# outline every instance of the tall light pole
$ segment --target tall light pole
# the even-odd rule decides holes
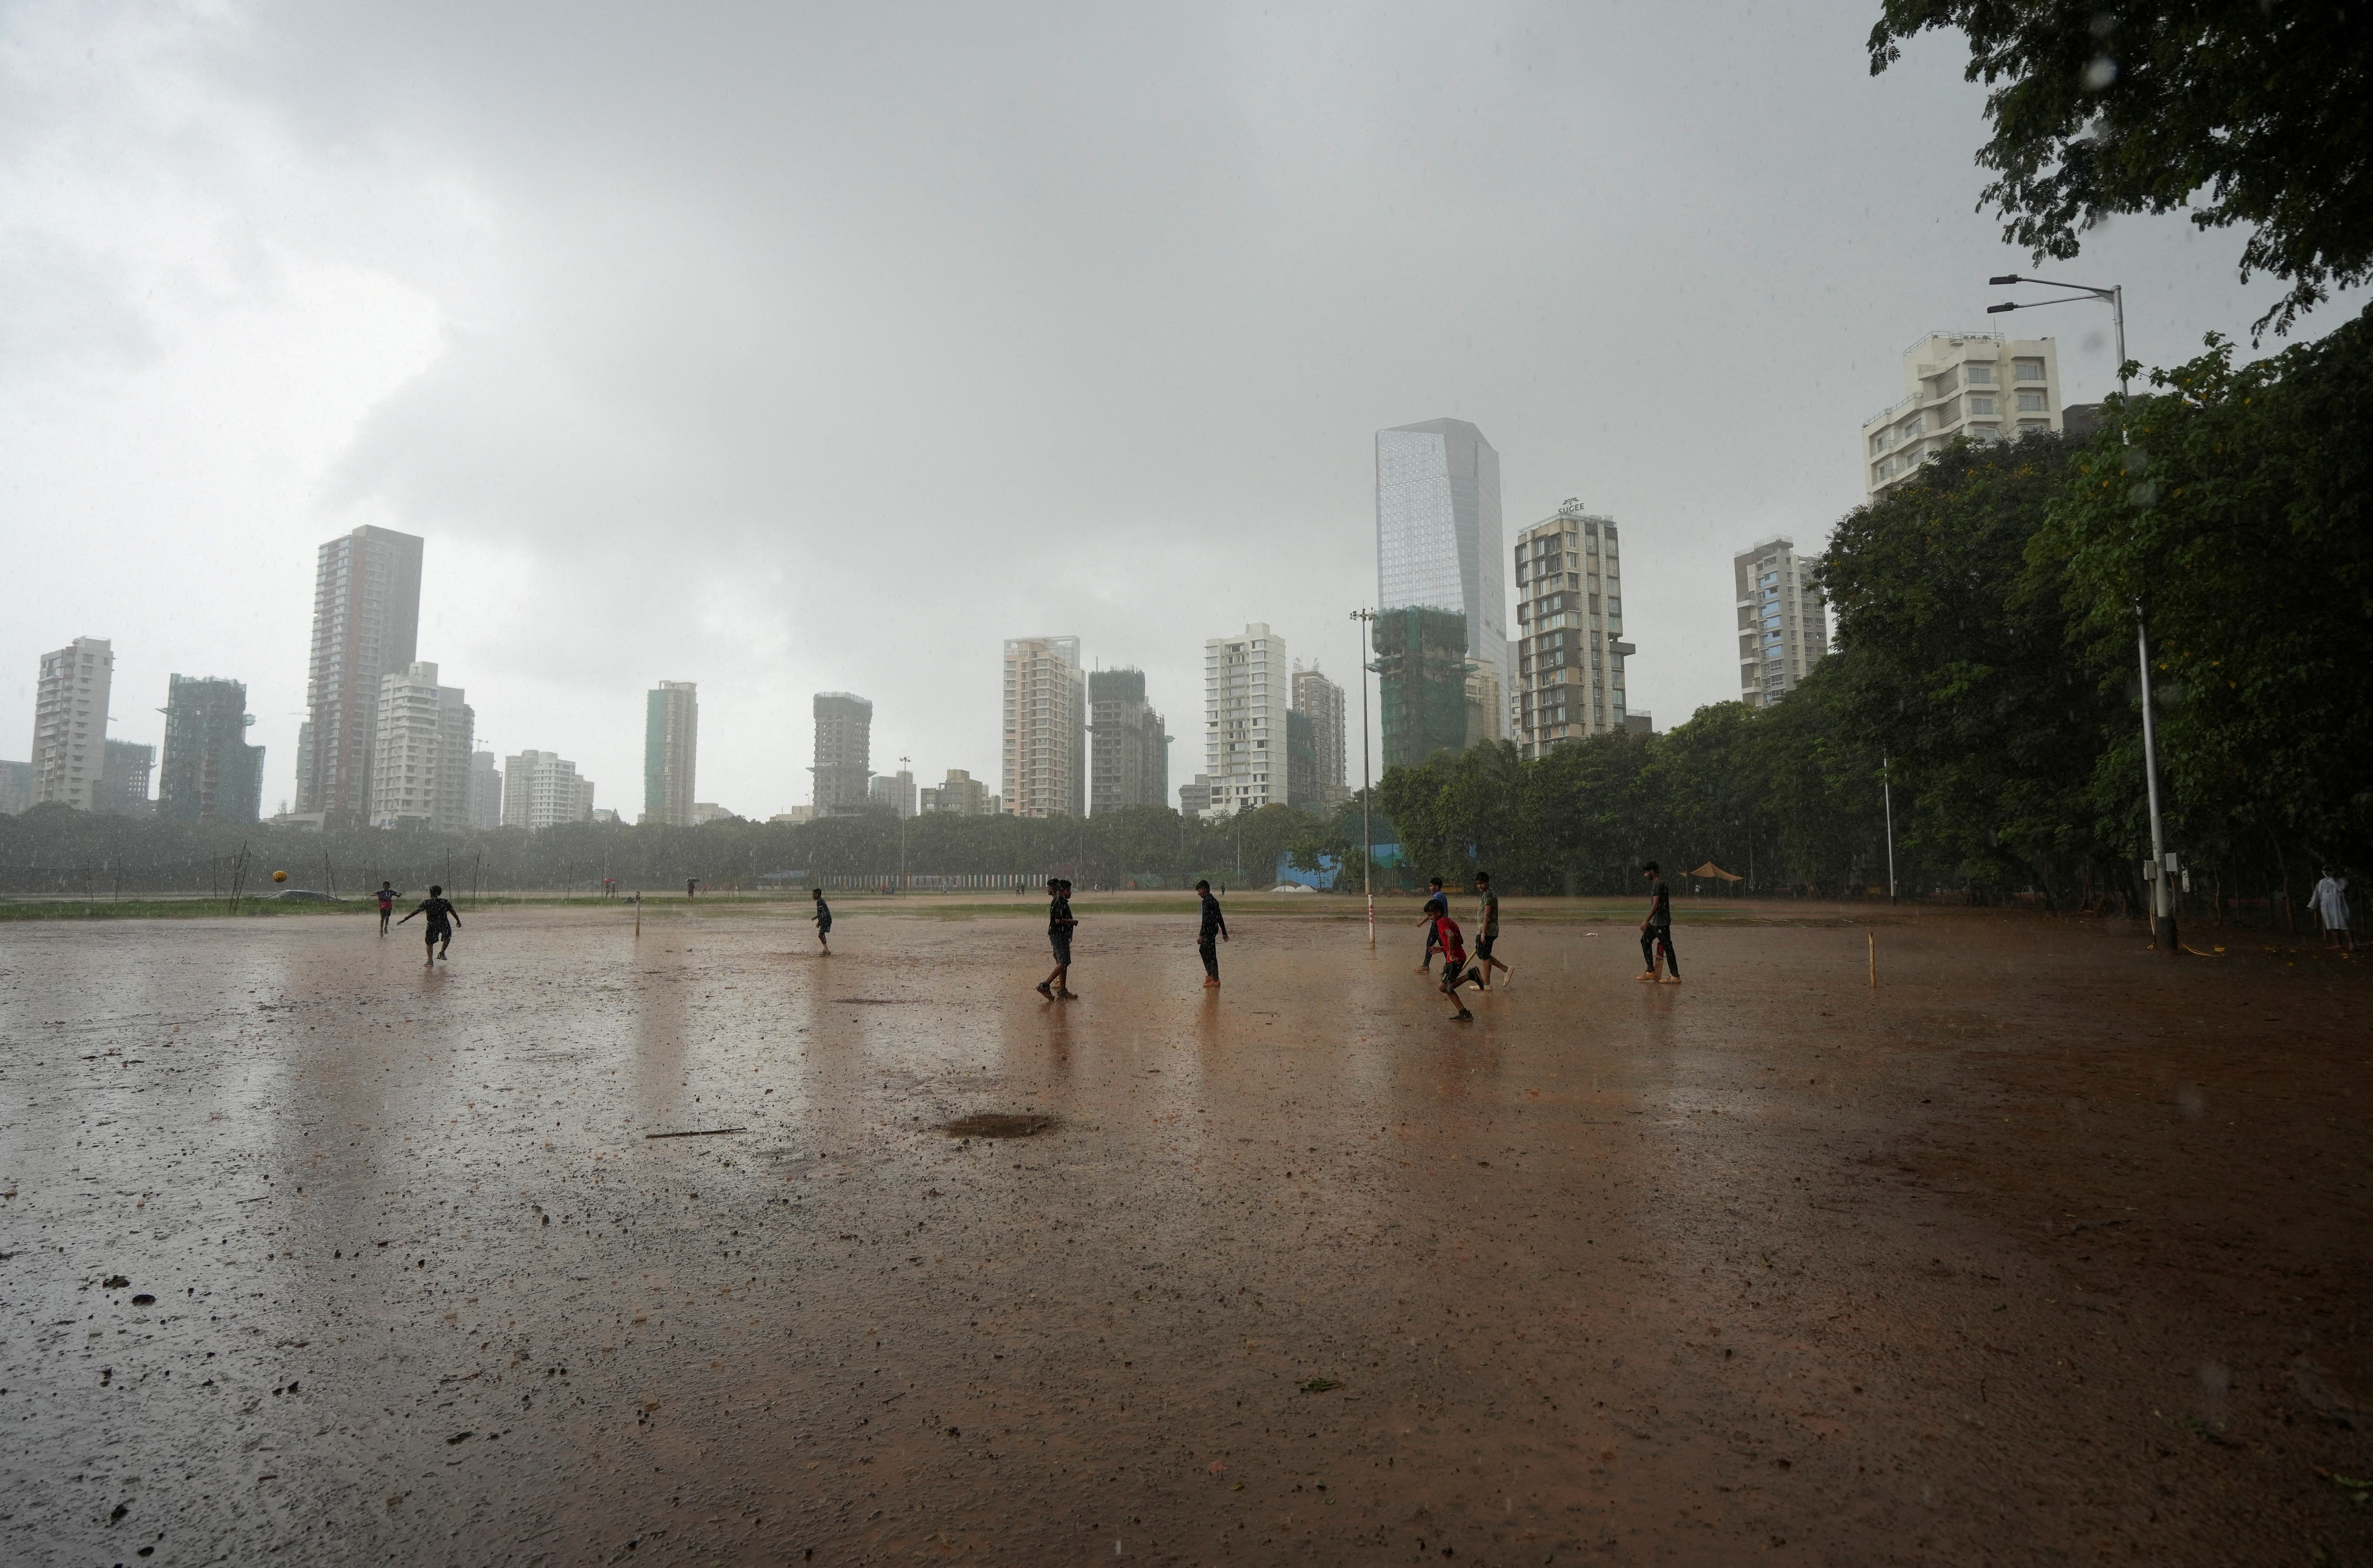
[[[1372,881],[1372,793],[1368,693],[1370,624],[1379,618],[1376,611],[1365,609],[1350,612],[1350,619],[1361,623],[1362,648],[1358,667],[1362,671],[1362,880],[1366,909],[1369,947],[1375,948],[1375,918]]]
[[[2174,903],[2174,883],[2166,849],[2156,760],[2154,704],[2146,623],[2139,593],[2133,605],[2136,622],[2144,756],[2152,851],[2149,882],[2152,905],[2154,946],[2169,957],[2180,954]],[[2122,286],[2101,287],[2009,274],[1989,278],[1993,286],[2029,284],[2075,290],[2072,294],[2043,301],[2002,303],[1987,307],[1989,315],[2087,299],[2109,304],[2113,311],[2122,400],[2130,399]]]
[[[1883,804],[1885,808],[1888,876],[1888,887],[1890,904],[1897,902],[1897,880],[1892,827],[1891,798],[1891,779],[1888,756],[1883,752],[1882,768]]]

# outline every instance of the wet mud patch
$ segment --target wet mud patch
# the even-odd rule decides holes
[[[1055,1126],[1055,1119],[1048,1116],[983,1112],[961,1118],[941,1125],[940,1130],[950,1136],[991,1139],[1030,1138]]]

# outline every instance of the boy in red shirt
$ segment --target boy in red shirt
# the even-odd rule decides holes
[[[1433,934],[1444,958],[1444,965],[1439,990],[1452,1000],[1457,1010],[1453,1021],[1472,1021],[1473,1016],[1457,994],[1467,956],[1458,925],[1444,911],[1434,918]]]

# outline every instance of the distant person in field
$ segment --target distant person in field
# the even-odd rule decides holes
[[[1070,964],[1072,935],[1077,923],[1071,912],[1069,897],[1070,882],[1060,878],[1049,878],[1046,885],[1049,896],[1048,935],[1055,964],[1053,971],[1035,988],[1042,994],[1052,998],[1077,999],[1068,985],[1068,970]]]
[[[833,922],[832,912],[821,889],[812,889],[814,910],[812,917],[817,928],[817,934],[824,956],[830,956],[828,937]]]
[[[1198,880],[1196,886],[1199,900],[1200,923],[1198,945],[1199,954],[1207,977],[1204,983],[1207,988],[1217,988],[1221,985],[1215,941],[1230,941],[1220,902],[1213,897],[1209,880]]]
[[[380,917],[380,934],[383,938],[390,934],[392,905],[398,895],[390,883],[384,880],[375,895]]]
[[[1505,976],[1512,976],[1512,970],[1492,955],[1499,930],[1499,902],[1488,871],[1478,871],[1474,880],[1479,900],[1478,915],[1478,938],[1474,952],[1475,964],[1469,977],[1479,991],[1491,990],[1490,972],[1495,967]]]
[[[1420,916],[1427,932],[1424,953],[1416,973],[1432,973],[1433,954],[1439,945],[1435,921],[1449,912],[1444,878],[1438,876],[1428,878],[1429,892]]]
[[[2346,897],[2347,878],[2337,874],[2332,865],[2324,865],[2320,878],[2310,894],[2309,902],[2322,922],[2326,947],[2340,946],[2344,951],[2353,951],[2354,947],[2351,912]]]
[[[425,915],[424,937],[429,952],[426,963],[431,968],[438,959],[448,958],[454,927],[460,924],[458,912],[453,904],[443,897],[441,886],[432,885],[428,898],[396,923],[407,923],[415,916]]]
[[[1459,997],[1458,991],[1464,977],[1464,965],[1467,956],[1459,927],[1447,912],[1445,900],[1444,912],[1434,917],[1435,944],[1443,952],[1444,963],[1438,990],[1452,1001],[1456,1010],[1453,1021],[1472,1021],[1473,1016]]]
[[[1641,945],[1646,968],[1639,980],[1665,983],[1679,983],[1677,962],[1672,943],[1668,889],[1660,875],[1658,863],[1651,861],[1642,867],[1648,883],[1649,909],[1641,925]],[[1658,981],[1659,949],[1668,976]]]

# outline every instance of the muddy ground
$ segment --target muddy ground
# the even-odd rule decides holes
[[[21,924],[0,934],[0,1550],[9,1563],[1233,1562],[2373,1563],[2373,1391],[2368,960],[2229,939],[2222,958],[2162,960],[2127,926],[2017,914],[1776,909],[1680,929],[1684,985],[1646,987],[1625,918],[1510,921],[1514,984],[1458,1026],[1415,969],[1417,933],[1236,909],[1221,993],[1203,991],[1187,919],[1083,903],[1073,1003],[1043,1002],[1044,939],[1030,918],[843,912],[827,959],[793,912],[652,914],[637,942],[619,910],[487,912],[436,969],[357,920]],[[1052,1120],[1026,1140],[953,1137],[941,1125],[984,1111]]]

